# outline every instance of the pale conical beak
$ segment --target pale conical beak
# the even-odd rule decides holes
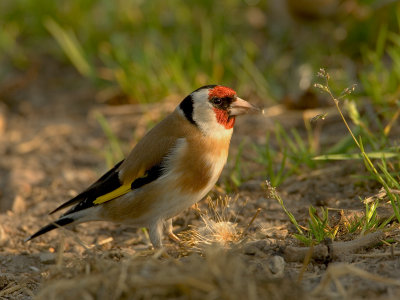
[[[231,104],[229,110],[229,115],[232,116],[236,116],[245,114],[250,113],[259,113],[263,111],[261,109],[242,99],[238,97],[236,97],[236,98]]]

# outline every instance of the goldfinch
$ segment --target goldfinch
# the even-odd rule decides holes
[[[197,89],[185,98],[172,113],[154,127],[140,140],[127,157],[116,165],[80,194],[53,210],[51,214],[70,206],[74,205],[54,222],[47,225],[25,240],[28,241],[58,227],[92,221],[109,221],[148,228],[149,236],[154,248],[161,248],[164,229],[171,239],[179,240],[172,232],[172,218],[206,196],[218,179],[227,160],[228,152],[236,116],[260,110],[253,105],[237,96],[235,91],[227,87],[219,85],[208,85]]]

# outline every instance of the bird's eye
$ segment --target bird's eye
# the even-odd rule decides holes
[[[220,105],[222,102],[223,101],[219,98],[213,98],[212,101],[212,103],[216,105]]]

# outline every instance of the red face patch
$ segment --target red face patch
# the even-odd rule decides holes
[[[217,107],[213,107],[213,109],[215,113],[217,122],[222,125],[227,129],[231,129],[234,125],[235,121],[235,117],[231,116],[230,118],[228,111],[224,109],[221,109]],[[226,98],[233,98],[236,96],[236,92],[233,90],[227,87],[221,86],[217,86],[212,89],[209,90],[208,97],[208,98],[211,102],[213,98],[217,98],[221,99]]]
[[[227,111],[216,108],[213,108],[214,111],[216,116],[217,122],[225,127],[225,129],[229,129],[233,128],[235,121],[235,117],[233,116],[229,117],[229,115]]]
[[[230,97],[234,97],[236,94],[237,93],[233,90],[227,87],[221,86],[217,86],[212,89],[210,89],[208,95],[210,96],[207,98],[211,99],[215,97],[218,98]]]

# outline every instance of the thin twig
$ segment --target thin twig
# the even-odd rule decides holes
[[[254,221],[261,211],[261,208],[258,208],[256,212],[247,226],[243,232],[242,235],[243,236],[245,235],[250,227],[253,223]]]
[[[347,275],[354,275],[371,281],[378,282],[389,285],[400,286],[400,281],[396,279],[388,278],[378,275],[370,273],[364,270],[348,264],[341,263],[339,264],[330,265],[327,270],[319,285],[313,290],[311,294],[315,296],[321,294],[329,284],[331,280],[333,280],[341,294],[345,292],[338,280],[340,276],[341,277]]]
[[[302,279],[307,267],[311,260],[313,254],[313,250],[314,248],[312,244],[309,248],[309,250],[306,255],[304,259],[302,267],[300,272],[298,278],[297,282],[299,283],[303,280]]]

